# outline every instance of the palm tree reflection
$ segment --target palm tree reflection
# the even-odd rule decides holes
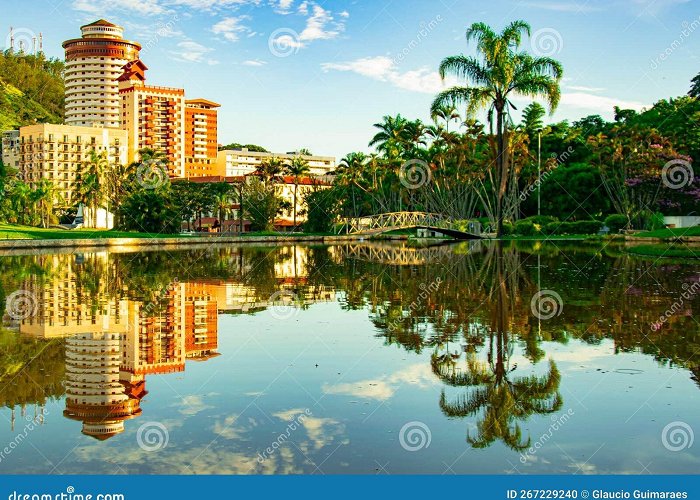
[[[546,374],[515,377],[511,375],[517,368],[517,364],[509,365],[513,347],[509,337],[515,313],[521,301],[521,267],[515,252],[504,255],[502,246],[498,245],[485,257],[484,270],[494,279],[484,281],[489,285],[483,306],[489,310],[489,326],[481,328],[488,339],[487,361],[478,357],[474,350],[466,349],[464,370],[457,367],[462,354],[448,352],[439,355],[437,349],[430,359],[433,373],[449,386],[468,388],[465,393],[450,401],[443,388],[438,405],[446,416],[463,418],[482,414],[477,421],[475,434],[468,433],[467,440],[474,448],[486,448],[499,439],[510,448],[516,451],[522,451],[530,446],[530,437],[524,437],[518,421],[523,421],[535,414],[547,414],[556,412],[561,409],[563,401],[559,392],[560,374],[554,361],[550,360]],[[524,310],[517,314],[528,314]]]

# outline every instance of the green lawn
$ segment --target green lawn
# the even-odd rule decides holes
[[[627,248],[627,252],[634,255],[654,257],[675,258],[700,258],[700,247],[690,247],[683,245],[655,244],[651,244],[647,245],[639,245]]]
[[[93,239],[116,238],[179,238],[186,239],[199,236],[208,236],[210,233],[170,234],[160,234],[83,228],[70,230],[54,229],[47,229],[25,226],[0,223],[0,239],[21,239],[40,240],[45,239],[49,240],[56,239]],[[299,236],[299,234],[269,231],[265,232],[255,232],[243,233],[243,237],[275,236],[284,237]],[[331,236],[333,233],[304,233],[303,236]],[[213,238],[219,234],[211,234]]]
[[[604,238],[598,235],[582,234],[572,234],[570,235],[533,235],[529,236],[519,235],[511,235],[503,236],[498,239],[505,240],[531,240],[536,241],[559,240],[601,240]]]
[[[687,228],[661,229],[659,230],[636,233],[635,236],[645,237],[666,238],[670,238],[682,236],[700,236],[700,226],[694,226]]]
[[[91,239],[114,238],[162,238],[180,236],[178,235],[156,234],[133,232],[108,230],[90,229],[85,228],[81,229],[66,230],[56,229],[46,229],[26,226],[5,224],[0,224],[0,239],[29,239],[33,240],[48,239]],[[186,238],[191,236],[182,236],[181,237]]]

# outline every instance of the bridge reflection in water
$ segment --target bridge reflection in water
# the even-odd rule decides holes
[[[403,266],[416,266],[437,263],[453,257],[455,247],[451,244],[442,244],[419,246],[408,246],[404,244],[393,244],[385,242],[366,241],[337,248],[340,257],[344,259],[354,259],[381,264]],[[481,253],[483,249],[481,240],[473,240],[460,244],[460,249],[463,254]]]

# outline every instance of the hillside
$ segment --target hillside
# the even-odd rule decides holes
[[[57,59],[46,59],[42,54],[36,55],[14,54],[8,51],[0,52],[0,131],[34,123],[48,122],[53,123],[61,123],[63,119],[64,99],[64,86],[62,76],[65,63]]]
[[[62,117],[51,112],[25,94],[14,86],[7,84],[0,79],[0,130],[16,129],[21,126],[36,123],[61,123]]]

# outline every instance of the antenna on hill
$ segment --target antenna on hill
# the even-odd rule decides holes
[[[42,53],[43,53],[43,35],[41,31],[39,34],[39,52]]]
[[[32,39],[32,54],[35,55],[37,55],[36,54],[37,37],[33,35]]]
[[[14,36],[13,27],[10,27],[10,52],[14,52]]]

